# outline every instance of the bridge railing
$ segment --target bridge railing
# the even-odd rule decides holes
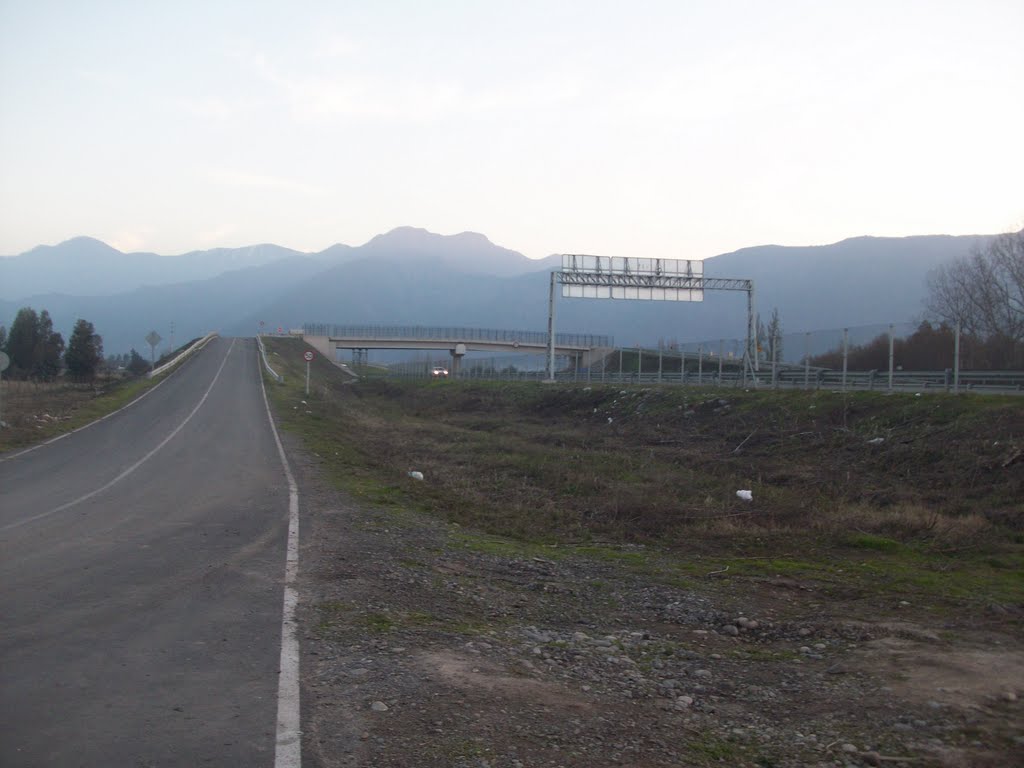
[[[344,339],[389,340],[412,340],[470,342],[475,341],[543,345],[547,344],[547,333],[538,331],[411,325],[339,325],[310,323],[303,326],[304,334]],[[606,335],[556,333],[556,346],[564,346],[589,348],[614,346],[614,338]]]

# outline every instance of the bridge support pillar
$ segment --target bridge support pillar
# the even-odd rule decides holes
[[[452,361],[450,368],[450,372],[453,377],[457,376],[461,367],[461,361],[466,353],[466,346],[464,343],[460,343],[450,350]]]

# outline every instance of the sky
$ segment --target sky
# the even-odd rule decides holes
[[[0,254],[10,255],[84,234],[121,248],[167,254],[268,242],[314,252],[338,242],[357,245],[397,226],[418,226],[446,235],[471,230],[533,258],[564,252],[699,259],[759,244],[811,245],[862,235],[973,234],[1015,230],[1024,226],[1024,44],[1024,3],[1019,0],[829,1],[585,0],[306,2],[0,0]]]

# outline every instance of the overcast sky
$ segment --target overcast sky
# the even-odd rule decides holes
[[[990,233],[1024,227],[1024,3],[1019,0],[836,2],[666,0],[586,1],[288,2],[0,0],[0,255],[81,235],[95,236],[120,248],[164,253],[269,242],[314,252],[339,241],[355,245],[396,226],[411,225],[446,234],[472,229],[533,258],[563,251],[698,259],[757,244],[818,245],[851,236]]]

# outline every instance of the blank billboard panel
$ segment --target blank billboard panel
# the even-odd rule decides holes
[[[681,301],[698,302],[703,300],[703,289],[646,287],[611,285],[569,285],[563,284],[561,295],[566,298],[621,299],[636,300],[665,301]]]

